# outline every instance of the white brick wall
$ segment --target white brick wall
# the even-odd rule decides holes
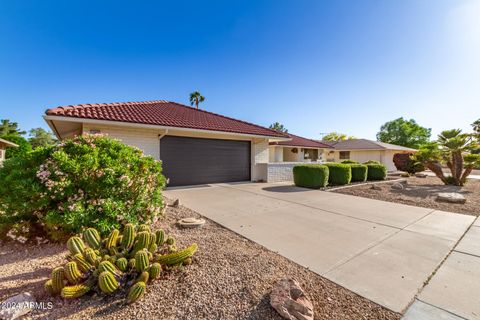
[[[259,140],[253,140],[252,143],[252,148],[254,159],[254,163],[268,163],[269,161],[269,157],[268,140],[264,139],[264,140],[257,141]]]
[[[293,167],[299,164],[305,164],[303,163],[297,163],[287,162],[289,163],[283,162],[284,163],[280,162],[276,163],[270,163],[268,164],[267,175],[267,182],[276,182],[289,181],[293,181]]]
[[[83,128],[83,133],[89,133],[93,130],[99,130],[101,133],[120,140],[125,144],[135,146],[141,149],[144,153],[144,154],[153,156],[158,161],[160,153],[159,131],[150,129],[141,129],[120,127],[106,126],[94,126],[85,124]]]

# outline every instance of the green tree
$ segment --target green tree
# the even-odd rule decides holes
[[[1,119],[0,122],[0,137],[9,135],[13,135],[20,136],[26,134],[26,132],[25,131],[21,131],[18,126],[18,123],[14,122],[9,121],[11,120],[5,119]]]
[[[25,153],[32,151],[32,147],[30,143],[23,137],[14,133],[6,135],[0,136],[1,138],[14,143],[18,145],[18,147],[14,148],[8,148],[7,152],[6,153],[6,158],[8,159],[13,158]]]
[[[377,134],[377,140],[379,141],[417,149],[424,144],[429,142],[431,135],[431,129],[418,125],[414,119],[406,120],[402,117],[391,121],[390,121],[381,126],[380,130]]]
[[[200,92],[196,91],[190,94],[190,102],[191,106],[195,105],[197,110],[198,108],[199,110],[199,104],[205,101],[205,97],[200,94]]]
[[[29,137],[28,141],[29,141],[33,148],[39,147],[43,147],[54,144],[57,141],[55,137],[52,132],[44,130],[43,128],[32,128],[29,132]]]
[[[330,132],[323,137],[322,140],[329,141],[338,141],[351,140],[356,139],[355,137],[346,135],[347,134],[336,132]]]
[[[288,131],[284,126],[284,125],[278,122],[276,122],[272,124],[269,127],[269,128],[279,132],[288,133]]]
[[[423,164],[434,173],[440,179],[446,184],[451,184],[459,186],[463,186],[467,178],[475,167],[480,165],[480,155],[473,154],[469,153],[478,146],[477,145],[472,134],[465,134],[459,129],[454,129],[441,132],[436,142],[425,144],[420,149],[414,156],[415,160]],[[446,164],[451,172],[451,176],[446,176],[443,171],[442,164]]]

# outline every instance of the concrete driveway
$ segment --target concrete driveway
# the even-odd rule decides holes
[[[375,302],[397,312],[403,312],[412,301],[429,278],[474,221],[474,217],[333,193],[299,188],[285,184],[247,183],[232,183],[169,189],[164,192],[168,198],[179,198],[183,205],[250,239]]]

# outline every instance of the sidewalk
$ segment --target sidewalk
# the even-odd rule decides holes
[[[416,300],[407,311],[403,319],[408,320],[453,319],[451,320],[466,319],[480,319],[480,218],[477,219],[452,252],[423,289]]]
[[[479,179],[480,181],[480,175],[472,174],[468,176],[468,179]],[[434,178],[435,174],[433,172],[429,171],[423,171],[425,172],[421,172],[427,174],[429,176],[433,176]],[[450,174],[450,172],[445,173],[448,174]]]

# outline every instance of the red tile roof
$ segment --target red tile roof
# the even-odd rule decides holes
[[[271,142],[270,145],[292,146],[296,147],[313,148],[332,148],[332,147],[326,144],[313,140],[290,134],[287,135],[292,139],[291,141]]]
[[[174,127],[198,129],[216,131],[276,137],[287,137],[286,135],[273,130],[249,123],[202,110],[198,110],[192,107],[169,101],[160,100],[156,101],[97,104],[85,104],[64,106],[46,110],[46,114],[50,116],[57,116],[111,121],[115,121]]]

